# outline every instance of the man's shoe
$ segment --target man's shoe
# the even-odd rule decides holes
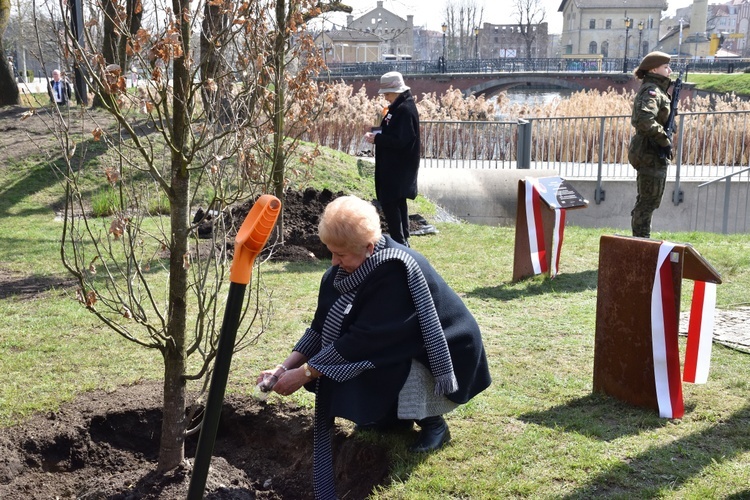
[[[417,422],[421,428],[418,439],[408,450],[416,453],[424,453],[433,451],[440,448],[450,441],[451,438],[448,426],[442,416],[424,418]]]

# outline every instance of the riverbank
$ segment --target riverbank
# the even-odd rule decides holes
[[[696,90],[707,92],[724,93],[732,93],[745,96],[750,96],[750,73],[713,74],[701,73],[688,73],[687,82],[695,85]]]

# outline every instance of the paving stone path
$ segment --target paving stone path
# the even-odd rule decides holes
[[[713,341],[722,344],[750,354],[750,306],[743,306],[735,309],[727,310],[716,309],[715,313],[714,330]],[[682,311],[680,321],[680,334],[686,335],[688,330],[689,311]]]

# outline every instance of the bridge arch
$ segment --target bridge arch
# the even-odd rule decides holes
[[[594,89],[605,91],[610,88],[620,91],[637,90],[641,83],[632,74],[591,72],[552,72],[476,73],[404,74],[404,79],[416,96],[429,93],[442,94],[450,88],[459,89],[465,95],[483,95],[489,97],[513,87],[534,85],[539,88],[556,88],[576,91]],[[357,90],[364,85],[368,96],[373,97],[378,93],[380,75],[350,75],[337,77],[336,80],[353,85]]]
[[[551,78],[548,76],[514,76],[482,82],[464,89],[463,92],[465,96],[474,95],[476,96],[483,95],[488,98],[510,89],[518,87],[526,87],[563,89],[575,91],[585,90],[587,88],[577,82],[561,78]]]

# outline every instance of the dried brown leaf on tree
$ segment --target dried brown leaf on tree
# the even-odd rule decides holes
[[[111,166],[104,169],[105,175],[109,184],[113,186],[117,184],[120,179],[120,170],[116,167]]]
[[[120,238],[124,234],[126,227],[127,222],[128,218],[118,217],[113,219],[110,226],[109,233],[113,235],[116,240]]]
[[[91,133],[95,142],[96,142],[100,141],[103,133],[103,131],[101,128],[97,127],[98,128],[93,129]]]
[[[97,302],[97,296],[95,291],[89,291],[86,295],[86,302],[85,302],[87,307],[93,307]]]
[[[89,273],[93,275],[96,275],[97,271],[96,268],[95,263],[98,259],[98,256],[95,256],[91,261],[88,268]]]

